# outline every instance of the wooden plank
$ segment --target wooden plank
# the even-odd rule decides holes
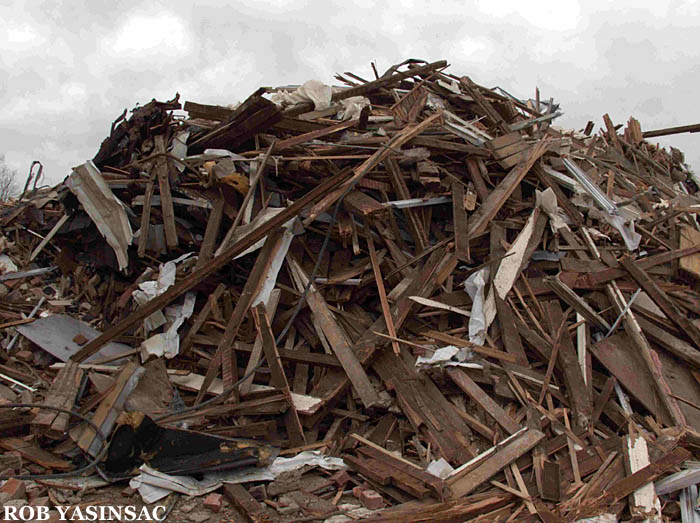
[[[325,196],[317,203],[313,207],[310,211],[305,223],[310,223],[329,208],[344,194],[348,187],[352,186],[365,176],[378,165],[384,161],[398,149],[413,138],[417,136],[434,124],[437,124],[442,118],[442,113],[438,112],[428,117],[418,124],[407,126],[392,137],[388,144],[373,154],[359,166],[353,169],[351,177],[340,185],[336,190]]]
[[[578,362],[578,358],[569,333],[565,330],[561,335],[558,357],[558,364],[563,374],[568,396],[571,403],[574,419],[574,423],[578,426],[584,427],[588,425],[592,414],[592,400],[582,372]],[[552,325],[561,325],[565,320],[559,302],[551,301],[548,305],[549,317]]]
[[[420,220],[419,210],[414,208],[405,208],[402,210],[407,220],[410,231],[417,249],[417,253],[423,252],[428,246],[428,240],[426,232]],[[412,198],[398,164],[394,158],[388,158],[385,162],[386,169],[395,192],[400,199],[406,200]]]
[[[455,254],[458,259],[466,263],[470,263],[469,248],[469,241],[467,219],[467,214],[464,205],[464,187],[462,183],[456,180],[452,180],[452,193],[453,221],[455,233]]]
[[[100,430],[105,437],[109,435],[121,411],[126,400],[138,383],[138,382],[146,370],[130,360],[122,369],[111,391],[100,403],[91,420]],[[77,440],[77,446],[94,457],[102,446],[102,444],[93,427],[89,425],[85,425]]]
[[[212,209],[208,219],[203,240],[202,240],[195,270],[199,269],[211,260],[216,246],[216,240],[218,235],[226,204],[226,202],[222,195],[217,194],[214,200]]]
[[[371,231],[368,230],[367,239],[369,254],[375,280],[380,300],[383,315],[389,335],[394,339],[397,335],[386,293],[383,280]],[[400,354],[400,348],[398,343],[395,339],[390,342],[396,355]]]
[[[282,360],[297,364],[307,364],[315,366],[338,369],[343,369],[335,355],[278,348],[278,351]],[[207,336],[197,335],[193,337],[193,342],[198,344],[216,346],[218,345],[218,338],[209,337]],[[253,351],[253,344],[235,342],[235,350],[239,352],[250,353]]]
[[[290,448],[298,447],[306,444],[306,439],[304,433],[298,414],[291,396],[291,391],[278,353],[277,348],[265,307],[262,303],[253,308],[253,315],[257,331],[261,338],[263,349],[271,375],[270,385],[282,391],[289,404],[289,409],[285,416],[285,421],[290,442]]]
[[[65,366],[60,369],[47,394],[45,400],[45,405],[71,410],[73,409],[83,375],[83,371],[77,363],[69,360]],[[41,408],[31,424],[33,431],[54,439],[63,438],[67,430],[70,419],[69,414]]]
[[[257,261],[247,279],[242,292],[237,302],[224,332],[219,341],[215,355],[211,362],[206,374],[204,383],[196,399],[197,404],[202,400],[210,385],[216,376],[221,365],[225,388],[232,388],[234,377],[238,377],[236,360],[233,353],[233,343],[253,300],[258,293],[264,282],[264,277],[268,270],[274,256],[276,246],[282,235],[281,229],[277,229],[271,232],[267,238],[258,256]],[[239,393],[235,388],[232,393],[235,400]]]
[[[212,294],[208,295],[206,302],[199,312],[192,326],[185,336],[181,344],[180,353],[184,355],[188,353],[194,343],[194,338],[207,320],[214,306],[222,296],[226,288],[225,284],[219,284]]]
[[[0,440],[0,448],[5,450],[18,452],[25,460],[35,463],[50,470],[64,471],[68,471],[74,468],[71,463],[58,457],[51,453],[38,447],[34,443],[25,441],[23,439],[15,437],[5,437]]]
[[[700,232],[691,226],[685,225],[680,228],[680,234],[679,245],[680,249],[692,247],[700,246]],[[683,272],[690,275],[696,279],[700,279],[700,254],[695,254],[682,257],[679,261],[679,269]]]
[[[387,212],[387,209],[378,201],[366,194],[358,190],[353,190],[344,197],[343,204],[344,206],[349,212],[354,213],[360,216],[369,216],[374,214]]]
[[[223,484],[223,493],[226,498],[246,519],[250,523],[271,523],[272,520],[268,514],[266,514],[263,505],[256,500],[241,484]]]
[[[688,363],[697,369],[700,369],[700,351],[695,348],[690,344],[676,337],[663,328],[659,327],[651,321],[639,316],[637,320],[645,335],[655,343],[682,360]]]
[[[32,252],[30,256],[28,261],[32,262],[44,248],[51,240],[64,224],[65,224],[69,217],[67,214],[64,214],[56,223],[52,228],[46,235]]]
[[[560,467],[558,463],[544,460],[543,464],[542,485],[542,494],[541,496],[543,500],[559,502],[561,495],[561,490]]]
[[[497,316],[502,335],[503,343],[507,352],[515,357],[518,365],[528,366],[528,360],[522,342],[520,335],[515,324],[515,319],[510,305],[500,298],[499,294],[494,292],[494,297],[497,309]]]
[[[690,468],[682,470],[656,482],[655,485],[655,490],[657,495],[666,495],[688,487],[700,483],[700,468]]]
[[[639,350],[626,333],[620,333],[590,345],[591,352],[617,380],[624,389],[644,406],[662,424],[670,426],[674,424],[673,419],[659,396],[659,392]],[[691,400],[700,396],[700,385],[692,374],[692,369],[686,364],[665,353],[659,353],[656,364],[660,369],[662,378],[668,388],[668,393]],[[700,411],[679,401],[678,407],[686,425],[696,430],[700,429]]]
[[[151,225],[150,220],[152,206],[152,202],[155,185],[153,180],[154,176],[152,176],[147,183],[145,191],[143,208],[141,213],[140,230],[137,253],[140,258],[144,257],[147,249]]]
[[[461,86],[464,88],[467,93],[476,103],[483,113],[489,120],[489,125],[497,127],[502,133],[506,134],[510,132],[510,128],[498,111],[493,107],[491,103],[481,92],[479,86],[472,81],[469,77],[465,76],[460,79]]]
[[[663,373],[663,369],[657,355],[652,349],[632,311],[628,310],[624,316],[623,323],[625,331],[636,346],[651,377],[661,403],[665,408],[674,424],[682,426],[686,425],[686,419],[680,406],[671,393],[671,389]],[[622,314],[626,307],[626,302],[616,282],[605,285],[608,296],[618,314]]]
[[[116,337],[121,335],[147,317],[166,306],[183,294],[197,286],[204,280],[228,264],[230,260],[256,243],[274,229],[285,223],[308,205],[336,187],[343,180],[348,177],[348,173],[339,173],[316,187],[260,227],[254,230],[211,260],[207,265],[171,286],[167,291],[148,302],[94,339],[70,358],[80,363],[97,352],[104,345]]]
[[[611,327],[609,323],[601,316],[596,312],[581,298],[569,287],[556,276],[545,278],[545,282],[560,299],[572,307],[588,321],[596,325],[605,332],[609,331]]]
[[[381,466],[381,464],[373,463],[373,460],[370,460],[349,455],[344,455],[343,458],[351,467],[361,474],[377,484],[386,486],[390,484],[391,480],[391,471],[385,466]]]
[[[358,435],[353,433],[351,437],[366,446],[359,447],[358,451],[366,455],[383,462],[389,466],[398,469],[419,481],[429,486],[440,499],[444,499],[448,497],[450,493],[448,485],[441,479],[426,472],[421,468],[405,459],[400,458],[394,454],[379,446],[370,442]]]
[[[465,476],[454,480],[448,478],[447,482],[451,487],[455,498],[459,498],[467,495],[472,492],[482,484],[490,479],[497,473],[504,468],[537,445],[546,436],[541,432],[530,429],[508,443],[500,450],[487,457],[474,469]]]
[[[457,386],[483,409],[485,413],[491,417],[504,429],[511,435],[523,428],[517,423],[487,394],[478,385],[468,374],[461,369],[457,368],[448,368],[446,372]]]
[[[482,172],[487,172],[483,160],[476,158],[467,158],[467,165],[470,176],[473,182],[480,201],[483,203],[487,199],[490,192],[486,185]]]
[[[370,407],[380,402],[380,398],[370,381],[357,356],[352,350],[350,341],[337,323],[325,300],[312,282],[306,295],[306,301],[312,312],[314,319],[325,335],[333,351],[343,367],[348,378],[357,392],[366,408]],[[305,288],[308,283],[308,278],[297,261],[290,256],[288,262],[293,272],[301,284],[301,288]]]
[[[528,173],[537,160],[545,153],[549,144],[549,140],[545,138],[531,148],[525,160],[517,166],[512,169],[493,191],[490,192],[488,197],[476,211],[474,212],[469,221],[469,229],[468,233],[470,237],[477,236],[485,231],[498,212],[505,203],[522,180]]]
[[[654,267],[666,264],[674,260],[700,252],[700,244],[689,247],[649,256],[636,260],[637,266],[646,270]],[[625,277],[628,273],[623,269],[609,269],[585,275],[582,279],[585,280],[588,287],[593,287],[598,286],[616,279]]]
[[[700,350],[700,329],[692,322],[688,318],[672,301],[668,296],[648,274],[627,254],[619,261],[623,266],[651,298],[654,302],[665,314],[695,346],[696,349]]]
[[[154,137],[155,148],[156,152],[159,156],[156,160],[155,169],[158,180],[161,200],[161,207],[166,240],[166,244],[170,250],[178,247],[178,236],[175,222],[175,218],[169,179],[169,170],[166,147],[164,141],[164,135],[159,134]]]
[[[491,156],[490,152],[485,148],[463,143],[444,140],[426,136],[420,136],[411,140],[408,144],[415,146],[422,146],[433,150],[465,153],[471,156],[487,158]]]
[[[255,376],[254,370],[260,361],[263,351],[262,338],[258,332],[253,345],[253,348],[244,372],[244,376],[250,374],[239,386],[240,395],[244,396],[250,392]],[[265,304],[266,310],[268,317],[274,317],[278,306],[281,293],[280,289],[274,289],[271,294],[267,304]],[[238,350],[238,346],[235,348]]]
[[[608,488],[603,498],[604,502],[612,504],[617,502],[652,481],[664,474],[669,470],[681,463],[692,458],[692,454],[687,450],[683,448],[677,448],[672,451],[664,455],[654,462],[638,470],[634,473],[619,481]]]
[[[458,337],[437,331],[433,330],[429,330],[422,333],[425,336],[447,344],[454,345],[460,347],[468,348],[475,352],[487,357],[498,359],[510,363],[518,363],[518,357],[493,348],[478,345]]]
[[[655,492],[653,483],[647,483],[634,491],[630,496],[629,508],[632,516],[640,516],[653,520],[657,520],[661,514],[661,507],[659,499]],[[623,454],[625,458],[625,464],[627,473],[632,474],[649,465],[649,456],[646,441],[640,434],[635,435],[627,435],[623,440]]]
[[[349,120],[336,124],[327,126],[322,129],[313,130],[313,131],[298,135],[288,139],[276,142],[273,149],[274,152],[279,152],[289,148],[309,142],[316,139],[349,129],[356,126],[359,120]]]

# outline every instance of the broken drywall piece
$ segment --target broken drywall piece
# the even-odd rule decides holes
[[[115,252],[120,270],[124,271],[128,266],[128,248],[132,241],[133,235],[127,214],[125,205],[115,197],[111,189],[106,183],[99,170],[91,160],[83,164],[73,168],[73,173],[67,178],[65,183],[75,195],[102,235]]]
[[[445,459],[441,457],[440,459],[431,461],[425,471],[441,479],[445,479],[451,475],[455,470]]]

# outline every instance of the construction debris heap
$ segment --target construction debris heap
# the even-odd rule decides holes
[[[552,99],[522,99],[447,72],[447,63],[408,60],[370,81],[349,72],[335,76],[342,88],[311,81],[295,88],[260,89],[236,107],[152,101],[118,117],[96,155],[54,188],[28,187],[20,199],[2,205],[0,244],[0,398],[0,470],[6,479],[0,503],[34,502],[46,494],[54,505],[89,504],[81,496],[131,484],[143,503],[174,504],[180,495],[207,496],[202,510],[254,521],[553,521],[639,519],[696,521],[700,450],[700,207],[695,180],[679,151],[649,143],[634,117],[623,128],[604,115],[604,128],[567,131],[551,125],[561,113]]]

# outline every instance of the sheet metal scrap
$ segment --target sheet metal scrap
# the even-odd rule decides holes
[[[3,333],[0,369],[3,401],[57,405],[85,413],[109,433],[108,471],[121,474],[145,463],[163,475],[217,470],[235,484],[223,492],[252,521],[296,516],[325,516],[359,501],[372,510],[352,515],[376,521],[502,519],[561,521],[612,513],[614,518],[680,518],[694,502],[693,461],[700,445],[700,239],[698,186],[678,149],[667,150],[648,140],[686,127],[644,132],[634,117],[621,127],[605,115],[598,134],[590,122],[583,132],[555,127],[559,103],[517,98],[447,71],[447,63],[407,60],[370,82],[353,73],[338,74],[339,87],[308,81],[298,88],[259,89],[238,106],[185,103],[183,117],[178,99],[151,102],[118,118],[93,160],[82,162],[65,182],[2,205],[0,244],[0,325]],[[43,473],[80,467],[74,444],[96,456],[100,441],[80,418],[34,410],[0,410],[1,447],[19,452],[16,468]],[[304,464],[313,464],[303,483],[266,490],[259,485]],[[333,458],[342,457],[349,470],[328,478],[317,471]],[[46,332],[47,317],[74,321],[71,333]],[[167,394],[144,393],[155,383],[166,384]],[[50,340],[66,337],[59,350]]]

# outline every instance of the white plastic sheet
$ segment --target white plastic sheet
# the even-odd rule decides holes
[[[315,110],[324,110],[329,108],[331,103],[332,91],[331,87],[317,80],[309,80],[295,90],[291,91],[282,90],[270,95],[270,100],[274,103],[283,107],[294,105],[306,102],[313,102]]]
[[[469,321],[469,340],[473,343],[483,345],[486,337],[486,332],[488,327],[484,312],[485,295],[484,291],[489,275],[489,268],[485,267],[472,275],[465,281],[464,286],[472,301],[471,315]]]
[[[153,503],[165,497],[171,492],[176,492],[191,496],[201,496],[218,489],[223,483],[241,483],[253,481],[271,481],[284,472],[296,470],[306,466],[316,466],[329,470],[342,470],[347,468],[341,458],[328,457],[317,451],[304,451],[291,458],[277,457],[268,467],[252,467],[244,469],[210,474],[206,474],[201,481],[188,476],[173,476],[155,470],[144,464],[139,469],[141,473],[130,480],[130,486],[138,490],[145,503]]]

